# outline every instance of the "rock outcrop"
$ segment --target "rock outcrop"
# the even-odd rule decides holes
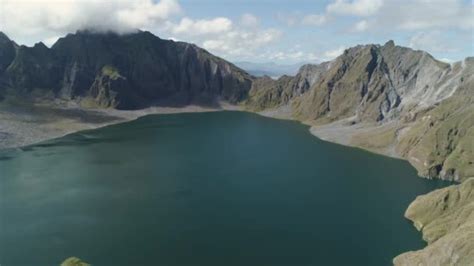
[[[422,266],[451,265],[471,265],[474,261],[474,178],[470,178],[461,184],[452,186],[434,191],[426,195],[420,196],[410,205],[405,214],[406,217],[414,222],[415,227],[423,233],[423,238],[429,245],[425,248],[421,250],[408,252],[400,255],[394,259],[394,265],[418,265]]]
[[[13,95],[22,98],[58,98],[80,102],[84,101],[89,105],[122,109],[138,109],[155,104],[182,105],[193,103],[211,105],[222,99],[235,104],[246,98],[251,85],[251,76],[244,71],[192,44],[161,39],[148,32],[140,32],[122,35],[112,33],[102,34],[85,31],[80,31],[60,39],[50,48],[39,42],[33,47],[17,46],[3,34],[0,37],[0,92],[4,97]]]
[[[304,66],[295,77],[284,76],[274,81],[268,77],[257,79],[253,84],[246,103],[248,109],[254,111],[279,108],[285,106],[291,110],[288,117],[317,126],[325,125],[326,130],[333,124],[346,133],[343,140],[330,136],[324,139],[360,147],[393,156],[406,158],[415,166],[421,176],[460,181],[474,174],[473,149],[474,138],[472,130],[474,121],[474,59],[470,58],[452,65],[438,61],[425,52],[397,46],[390,40],[384,45],[361,45],[346,50],[342,55],[330,62]],[[311,131],[318,136],[318,127]]]
[[[67,258],[63,263],[62,261],[61,266],[89,266],[91,265],[87,263],[76,257],[69,257],[71,258]]]
[[[474,57],[452,64],[440,62],[427,53],[397,46],[392,40],[383,45],[361,45],[345,50],[343,54],[330,62],[303,66],[295,76],[283,76],[276,80],[269,77],[256,78],[228,62],[192,44],[161,39],[148,32],[120,35],[112,33],[102,34],[80,31],[60,39],[49,49],[41,42],[32,47],[20,46],[0,32],[0,102],[11,98],[29,101],[58,101],[96,108],[137,109],[158,105],[177,106],[192,104],[214,106],[221,100],[241,105],[248,110],[263,113],[270,116],[294,119],[312,125],[311,132],[327,140],[363,148],[388,155],[405,158],[416,168],[421,176],[464,182],[460,186],[437,191],[417,199],[409,208],[407,215],[422,232],[430,246],[420,251],[406,253],[394,259],[398,265],[466,265],[467,259],[472,259],[473,242],[473,179],[467,179],[474,176]]]

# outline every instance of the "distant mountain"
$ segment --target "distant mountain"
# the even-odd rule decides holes
[[[278,64],[273,62],[263,63],[256,63],[245,61],[235,62],[235,65],[245,70],[251,74],[258,77],[265,76],[274,77],[272,78],[277,78],[284,75],[288,75],[293,76],[297,74],[300,67],[303,65],[307,64],[307,62],[303,62],[292,64]]]
[[[192,44],[161,39],[148,32],[141,32],[123,35],[111,33],[101,34],[84,31],[80,31],[60,39],[50,48],[39,42],[34,47],[18,46],[5,35],[0,34],[0,78],[3,94],[27,96],[60,98],[77,101],[87,106],[110,107],[122,109],[136,109],[158,103],[175,104],[187,104],[191,103],[212,104],[220,99],[235,103],[246,98],[251,85],[251,76],[244,71]]]

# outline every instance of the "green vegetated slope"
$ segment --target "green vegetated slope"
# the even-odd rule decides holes
[[[257,99],[247,100],[248,108],[256,111],[286,105],[292,109],[290,117],[310,124],[327,128],[332,126],[345,131],[344,140],[336,138],[332,140],[382,153],[404,157],[417,169],[420,175],[431,178],[440,178],[464,183],[437,191],[420,197],[410,205],[406,215],[423,234],[428,246],[422,250],[404,253],[394,260],[395,265],[470,265],[474,260],[474,178],[474,156],[474,57],[450,65],[436,60],[427,53],[397,46],[391,41],[383,46],[367,45],[349,49],[333,61],[312,67],[320,71],[304,75],[306,81],[295,87],[295,81],[302,78],[301,72],[293,79],[285,77],[275,81],[267,81],[259,88],[254,85],[249,96]],[[293,96],[290,100],[286,99],[289,94]],[[280,94],[285,97],[277,98]]]
[[[409,219],[413,221],[418,230],[422,231],[424,240],[430,245],[422,250],[408,252],[397,256],[394,260],[394,265],[472,265],[474,258],[474,178],[470,178],[461,184],[452,186],[434,191],[426,195],[420,196],[411,204],[406,212],[405,216]]]
[[[367,45],[350,48],[333,61],[313,66],[304,66],[295,77],[284,76],[277,80],[262,78],[254,82],[246,104],[248,110],[259,111],[276,108],[285,105],[292,109],[291,118],[299,120],[315,125],[323,125],[344,121],[348,128],[374,128],[363,132],[356,130],[349,137],[353,145],[383,153],[384,148],[393,145],[397,155],[407,158],[417,169],[422,176],[461,181],[473,174],[472,149],[473,140],[472,129],[474,111],[472,106],[473,92],[474,60],[470,58],[452,65],[438,61],[425,52],[397,46],[391,41],[382,46],[376,45]]]

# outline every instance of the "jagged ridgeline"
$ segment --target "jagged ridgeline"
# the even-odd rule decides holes
[[[284,76],[276,80],[265,77],[254,82],[246,104],[251,110],[260,111],[271,109],[278,113],[315,125],[338,123],[341,128],[349,129],[346,143],[387,154],[394,154],[408,159],[418,170],[420,175],[461,181],[474,174],[474,58],[470,57],[460,62],[449,64],[437,60],[427,53],[395,45],[392,40],[383,45],[362,45],[345,50],[343,54],[332,61],[316,65],[304,65],[295,77]]]
[[[82,105],[94,107],[112,107],[122,109],[136,109],[160,103],[173,104],[212,104],[221,99],[232,103],[236,103],[246,98],[251,85],[251,78],[246,72],[192,44],[161,39],[148,32],[120,35],[112,33],[102,34],[80,31],[60,39],[50,48],[39,42],[33,47],[19,46],[2,34],[0,38],[0,76],[3,94],[14,95],[22,97],[50,97],[79,101]]]
[[[238,104],[251,111],[265,111],[274,110],[280,116],[299,120],[314,125],[341,124],[347,128],[359,128],[346,136],[348,144],[387,154],[404,157],[414,165],[422,176],[461,180],[474,175],[474,57],[452,64],[440,62],[427,53],[397,46],[391,40],[384,45],[361,45],[345,50],[341,56],[329,62],[301,67],[296,76],[284,76],[276,80],[269,77],[256,78],[228,62],[192,44],[161,39],[148,32],[140,32],[122,35],[80,31],[60,39],[50,48],[39,42],[34,47],[18,46],[4,34],[0,34],[0,99],[17,98],[30,101],[59,99],[76,102],[85,107],[129,109],[138,109],[154,105],[180,105],[193,104],[212,105],[222,101]]]

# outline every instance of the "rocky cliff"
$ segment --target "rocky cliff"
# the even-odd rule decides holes
[[[85,31],[81,31],[59,39],[50,49],[40,42],[33,47],[19,46],[2,33],[0,36],[0,92],[2,97],[15,96],[22,98],[57,98],[78,102],[87,106],[110,107],[121,109],[136,109],[162,103],[180,105],[195,103],[211,106],[221,99],[235,104],[246,98],[251,85],[251,76],[244,71],[192,44],[161,39],[148,32],[140,32],[122,35],[112,33],[102,34]]]
[[[58,101],[78,104],[84,107],[125,109],[136,109],[158,105],[216,105],[220,100],[241,105],[248,110],[276,117],[295,119],[311,125],[311,132],[324,139],[407,159],[422,176],[464,182],[461,186],[434,192],[416,200],[407,211],[407,217],[415,222],[430,245],[422,251],[407,253],[397,258],[394,263],[402,265],[438,265],[461,265],[467,259],[472,259],[472,197],[474,189],[470,177],[474,176],[474,57],[452,64],[440,62],[427,53],[397,46],[392,40],[383,45],[360,45],[346,50],[336,59],[316,65],[304,65],[295,76],[283,76],[276,80],[269,77],[255,78],[233,65],[192,44],[161,39],[148,32],[120,35],[112,33],[102,34],[83,31],[59,39],[50,49],[40,42],[32,47],[18,45],[0,32],[0,101],[7,102],[15,98],[24,101]]]
[[[383,45],[364,45],[348,49],[340,56],[332,61],[317,65],[304,66],[295,77],[283,77],[277,80],[263,78],[254,82],[247,101],[247,108],[274,116],[296,119],[312,125],[311,132],[324,139],[347,145],[360,147],[384,154],[407,159],[418,171],[421,176],[451,180],[464,183],[421,196],[409,206],[406,215],[423,234],[428,246],[422,250],[404,253],[394,260],[395,265],[470,265],[474,260],[474,208],[474,179],[468,179],[474,175],[474,58],[467,58],[461,62],[449,64],[438,61],[425,52],[397,46],[391,41]]]
[[[474,120],[473,100],[474,90],[474,59],[470,58],[452,65],[438,61],[425,52],[397,46],[391,41],[383,45],[363,45],[348,49],[342,55],[330,62],[302,67],[295,77],[284,76],[277,80],[262,78],[254,82],[246,102],[248,109],[255,111],[285,107],[290,109],[289,118],[300,120],[315,126],[313,132],[318,135],[318,129],[327,129],[332,126],[337,126],[339,130],[345,130],[344,140],[329,136],[326,139],[372,150],[378,152],[408,159],[418,170],[420,175],[432,178],[437,177],[445,179],[460,181],[474,173],[473,149],[471,144],[474,140],[472,131]]]
[[[472,265],[474,258],[474,178],[470,178],[460,185],[456,185],[434,191],[426,195],[418,197],[409,207],[405,214],[407,218],[413,221],[417,229],[422,231],[424,240],[429,243],[429,246],[421,250],[408,252],[400,255],[394,259],[394,265],[401,265]]]

